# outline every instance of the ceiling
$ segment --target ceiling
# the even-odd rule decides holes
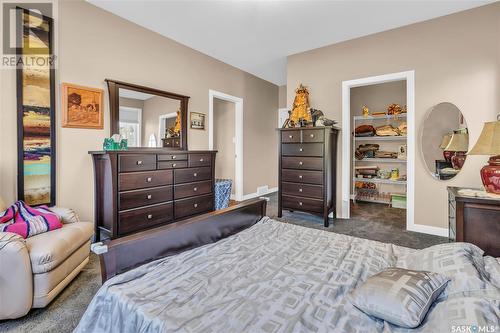
[[[375,0],[367,1],[278,1],[184,1],[86,0],[97,6],[185,45],[278,85],[286,84],[286,57],[293,54],[422,21],[483,5],[494,1],[488,0],[449,0],[429,1],[419,0],[379,1]]]

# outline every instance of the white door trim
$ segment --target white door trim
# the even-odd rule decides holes
[[[234,182],[235,196],[235,201],[243,201],[243,99],[241,98],[210,89],[209,92],[209,110],[208,119],[209,141],[209,148],[210,150],[214,149],[214,138],[213,109],[213,99],[216,98],[235,103],[235,178]]]
[[[407,127],[408,131],[407,146],[407,199],[406,222],[406,230],[415,231],[439,235],[443,236],[448,234],[446,229],[442,228],[437,228],[424,225],[416,224],[414,220],[415,204],[415,136],[415,70],[401,72],[352,80],[342,82],[342,164],[341,168],[342,188],[342,197],[341,218],[349,218],[350,214],[350,191],[352,178],[351,171],[351,136],[350,97],[350,92],[351,88],[403,80],[406,80],[407,118]]]

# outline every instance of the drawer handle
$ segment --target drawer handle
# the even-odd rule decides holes
[[[151,200],[152,199],[152,195],[150,194],[148,194],[147,197],[148,200]]]
[[[314,138],[314,134],[310,134],[310,137],[313,138]]]
[[[172,159],[176,159],[176,156],[174,155],[171,156]]]
[[[143,163],[143,161],[141,160],[139,160],[135,163],[138,165],[142,165]]]
[[[302,166],[303,164],[302,160],[301,162],[300,160],[299,165]]]
[[[147,217],[148,220],[150,220],[154,217],[153,216],[152,214],[148,214]]]
[[[195,193],[197,191],[197,187],[194,187],[193,190]]]
[[[193,208],[197,208],[198,206],[198,204],[196,202],[193,206],[195,207]]]
[[[152,177],[147,177],[146,182],[150,183],[151,181],[152,183]]]
[[[202,162],[205,160],[202,158],[201,157],[199,161]]]
[[[299,202],[299,205],[302,206],[304,204],[301,202]]]
[[[303,148],[300,148],[299,151],[302,152],[303,152]]]
[[[303,192],[303,189],[301,188],[299,188],[299,192]]]
[[[289,138],[292,139],[293,137],[293,135],[289,135]]]
[[[193,176],[196,177],[197,177],[197,173],[194,173]]]
[[[299,175],[299,179],[302,179],[304,177],[301,175]]]
[[[173,162],[172,167],[176,167],[176,163],[174,163]]]

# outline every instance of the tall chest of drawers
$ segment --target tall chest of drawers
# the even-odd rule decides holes
[[[336,192],[336,162],[338,129],[330,127],[314,127],[306,128],[279,129],[279,183],[278,206],[278,217],[282,216],[283,209],[294,211],[300,211],[322,215],[325,227],[329,226],[328,216],[331,211],[335,216]]]
[[[95,209],[96,239],[100,240],[101,235],[113,239],[154,227],[175,222],[192,216],[209,212],[214,210],[214,196],[213,192],[216,151],[190,151],[150,149],[109,152],[98,151],[90,153],[93,159],[95,178]]]

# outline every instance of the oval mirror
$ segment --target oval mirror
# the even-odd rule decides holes
[[[456,176],[460,171],[464,164],[469,146],[468,131],[466,122],[459,108],[452,103],[444,102],[436,105],[429,110],[424,121],[421,142],[421,147],[423,158],[427,168],[433,177],[440,180],[447,180]]]

